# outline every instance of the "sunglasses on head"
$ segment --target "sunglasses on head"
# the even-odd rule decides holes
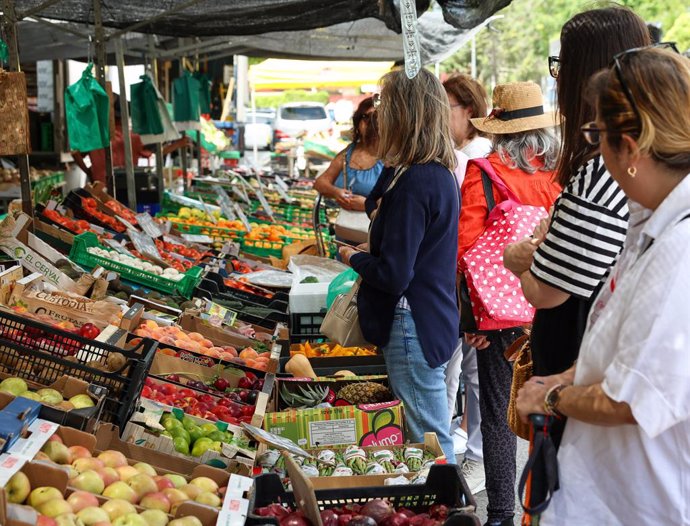
[[[556,56],[549,56],[549,72],[551,76],[555,79],[557,79],[559,75],[561,65],[560,58]]]
[[[614,55],[612,62],[617,77],[620,83],[626,97],[630,103],[633,110],[639,121],[640,118],[640,113],[629,86],[625,82],[622,65],[625,59],[641,51],[655,48],[666,49],[670,49],[677,53],[679,53],[675,42],[662,42],[656,44],[630,49]]]

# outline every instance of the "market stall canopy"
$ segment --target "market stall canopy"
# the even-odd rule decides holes
[[[102,0],[103,26],[123,31],[133,31],[178,37],[184,36],[247,35],[278,31],[294,31],[321,27],[373,17],[383,21],[389,29],[400,32],[399,0],[262,0],[236,0],[228,1],[208,0]],[[30,14],[56,20],[94,24],[93,0],[13,0],[19,18]],[[509,4],[511,0],[437,0],[448,23],[460,29],[473,28],[496,11]],[[429,9],[431,0],[416,0],[418,13],[423,13]]]
[[[345,61],[339,62],[334,66],[333,62],[316,61],[269,59],[259,64],[250,67],[249,78],[255,89],[262,90],[301,89],[333,87],[355,87],[367,84],[376,84],[381,77],[391,69],[393,62],[351,62]]]

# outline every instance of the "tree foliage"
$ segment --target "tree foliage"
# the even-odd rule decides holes
[[[327,91],[317,91],[313,92],[308,90],[287,90],[280,93],[263,94],[261,93],[256,93],[256,108],[276,108],[283,104],[291,102],[319,102],[324,104],[328,103],[329,95]]]
[[[585,0],[514,0],[509,6],[499,12],[504,18],[494,22],[476,37],[477,69],[478,79],[489,89],[498,83],[531,80],[541,84],[548,78],[548,58],[552,41],[557,43],[562,25],[573,15],[583,10],[612,4]],[[672,37],[680,43],[679,49],[690,47],[690,18],[686,0],[623,0],[618,3],[632,8],[648,22],[660,23],[667,39]],[[471,45],[467,44],[458,52],[443,63],[443,70],[448,73],[457,71],[470,73]]]

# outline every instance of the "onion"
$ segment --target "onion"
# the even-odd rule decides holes
[[[435,504],[429,509],[429,514],[432,518],[440,520],[445,520],[448,516],[449,510],[447,506],[443,504]]]
[[[382,523],[385,519],[394,513],[394,509],[388,501],[381,499],[373,499],[364,505],[361,510],[361,514],[373,518],[376,522],[378,524]]]
[[[305,518],[300,512],[294,512],[282,518],[279,522],[280,526],[310,526],[309,522]]]
[[[364,515],[356,515],[349,521],[348,526],[376,526],[376,521],[372,517]]]
[[[320,512],[320,515],[323,526],[338,526],[339,518],[337,514],[332,510],[324,510]]]
[[[409,526],[410,521],[409,517],[405,514],[400,512],[396,512],[389,516],[382,522],[382,526]]]

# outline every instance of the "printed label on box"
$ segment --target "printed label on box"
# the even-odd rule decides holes
[[[12,476],[21,469],[28,459],[14,454],[5,453],[5,454],[0,455],[0,487],[4,487]]]
[[[353,444],[357,442],[357,438],[356,423],[355,419],[343,419],[334,421],[317,421],[309,423],[309,443],[310,447],[316,447],[328,445]]]

